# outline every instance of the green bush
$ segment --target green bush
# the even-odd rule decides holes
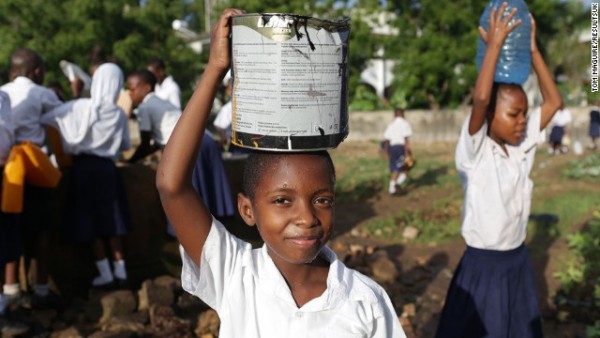
[[[588,177],[600,177],[600,153],[594,153],[583,158],[575,161],[571,161],[567,167],[564,172],[565,176],[578,179]]]
[[[566,268],[554,274],[562,284],[559,293],[559,306],[568,309],[571,315],[589,325],[587,332],[588,337],[600,337],[600,321],[596,320],[600,317],[600,208],[593,213],[593,217],[581,231],[567,236],[568,244],[575,257],[567,263]]]

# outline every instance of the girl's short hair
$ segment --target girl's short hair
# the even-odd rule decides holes
[[[156,84],[157,80],[154,74],[146,69],[141,69],[139,70],[134,72],[129,75],[128,77],[134,77],[138,78],[141,82],[149,85],[152,89],[153,90]]]
[[[496,109],[496,105],[498,100],[498,96],[505,90],[516,90],[521,92],[527,96],[521,85],[518,84],[494,82],[491,91],[490,99],[490,103],[488,106],[487,116],[488,120],[493,117]]]
[[[334,164],[329,153],[324,150],[319,151],[299,152],[277,152],[253,151],[247,158],[243,174],[242,187],[245,195],[252,200],[254,200],[256,188],[268,168],[272,168],[276,163],[288,157],[300,155],[311,155],[319,157],[326,161],[330,177],[332,184],[335,184],[336,176]]]

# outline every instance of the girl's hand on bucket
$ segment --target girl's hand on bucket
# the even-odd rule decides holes
[[[225,9],[217,22],[212,28],[210,36],[211,40],[209,62],[209,66],[215,67],[220,71],[224,73],[230,68],[231,57],[230,44],[231,27],[230,22],[232,16],[244,14],[247,13],[243,10],[237,9]]]

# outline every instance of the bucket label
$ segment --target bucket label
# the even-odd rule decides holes
[[[325,137],[326,141],[321,141],[318,148],[334,148],[347,134],[347,43],[349,28],[347,21],[341,22],[326,21],[290,15],[245,15],[233,18],[232,35],[232,55],[234,79],[232,101],[233,118],[232,131],[232,142],[237,145],[256,148],[295,149],[290,139],[296,137]],[[273,136],[289,140],[277,140],[278,147],[273,145]],[[332,135],[341,135],[338,140]],[[250,139],[241,136],[252,135]]]

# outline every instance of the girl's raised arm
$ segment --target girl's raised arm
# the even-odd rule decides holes
[[[521,21],[517,21],[511,25],[509,23],[516,13],[516,7],[503,19],[502,17],[507,5],[505,1],[500,8],[495,8],[490,11],[489,28],[487,33],[483,27],[479,27],[479,31],[482,38],[486,43],[486,50],[476,82],[473,94],[473,105],[469,123],[469,134],[472,135],[478,132],[484,124],[491,99],[492,90],[497,62],[504,42],[509,33],[519,25]]]
[[[199,265],[201,253],[212,224],[212,215],[192,186],[192,174],[195,161],[207,124],[208,118],[218,85],[230,66],[230,20],[232,16],[245,13],[238,9],[225,9],[221,15],[218,21],[212,29],[209,62],[196,89],[178,122],[164,150],[157,172],[156,183],[164,210],[173,226],[179,241],[189,256]]]
[[[537,46],[536,39],[536,25],[533,16],[531,16],[531,55],[533,67],[538,78],[539,87],[543,99],[541,109],[541,114],[540,129],[543,130],[551,120],[557,110],[561,108],[563,104],[561,96],[550,72]]]

